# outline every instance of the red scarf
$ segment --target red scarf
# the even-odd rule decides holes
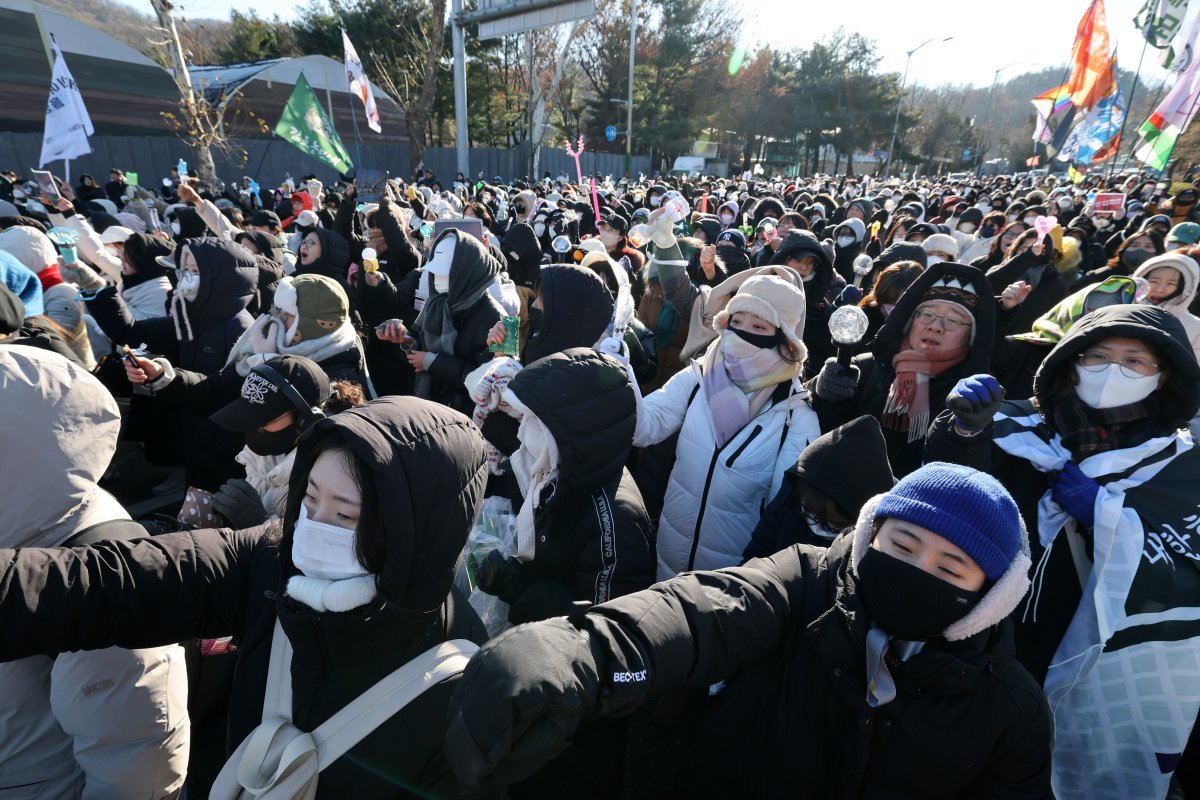
[[[892,366],[896,376],[889,390],[881,421],[884,427],[899,431],[907,431],[909,443],[925,436],[931,421],[928,384],[930,376],[936,376],[963,361],[971,348],[967,346],[948,351],[931,353],[911,349],[911,345],[906,339],[905,344],[908,348],[897,353],[892,360]]]

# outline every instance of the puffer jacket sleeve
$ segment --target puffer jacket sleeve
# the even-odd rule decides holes
[[[211,638],[240,635],[256,548],[274,547],[265,541],[262,527],[242,531],[220,530],[190,531],[128,541],[109,541],[76,548],[0,549],[0,619],[0,661],[10,661],[34,655],[114,647],[138,648],[160,646],[198,637]]]
[[[50,220],[56,226],[66,226],[76,231],[79,235],[77,246],[78,253],[89,264],[101,271],[105,276],[114,281],[120,281],[122,267],[121,260],[103,244],[99,236],[85,217],[75,214],[67,218],[59,214],[50,214]]]
[[[812,572],[802,549],[793,547],[767,559],[756,559],[741,567],[686,574],[600,606],[583,616],[581,625],[605,657],[600,673],[610,691],[602,701],[600,714],[627,714],[646,700],[680,688],[708,686],[771,654],[779,646],[791,613],[802,606],[803,585]]]
[[[417,249],[405,231],[404,224],[397,205],[389,198],[382,198],[375,218],[388,246],[386,270],[394,280],[398,281],[420,266],[421,258]]]
[[[195,208],[198,215],[214,236],[231,241],[240,230],[227,218],[215,204],[207,200],[202,200]]]
[[[701,378],[698,368],[689,368],[677,373],[661,388],[645,397],[639,397],[637,408],[637,421],[633,443],[637,447],[646,447],[663,441],[681,429],[690,405],[689,401]]]
[[[135,348],[144,342],[155,353],[176,360],[179,346],[172,319],[166,316],[137,320],[132,314],[113,286],[102,289],[86,303],[87,310],[114,345],[129,345]]]
[[[207,375],[174,367],[175,379],[160,389],[155,390],[155,396],[176,405],[186,406],[198,414],[211,414],[238,397],[244,379],[237,372],[235,366],[231,364],[218,372]]]

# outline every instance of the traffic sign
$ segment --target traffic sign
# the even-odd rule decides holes
[[[605,130],[605,134],[607,141],[612,142],[617,138],[618,134],[617,128],[612,125],[608,125]]]

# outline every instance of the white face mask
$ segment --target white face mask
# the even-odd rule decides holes
[[[1032,227],[1036,220],[1036,216],[1027,216],[1022,220],[1025,225]]]
[[[448,293],[450,286],[450,275],[439,275],[435,274],[433,277],[433,287],[435,292],[440,293]]]
[[[654,195],[650,197],[649,203],[652,208],[658,208],[662,203],[661,196],[657,195]]]
[[[968,222],[967,223],[963,223],[959,226],[958,230],[965,234],[973,234],[975,230],[975,224]]]
[[[599,239],[606,249],[610,250],[616,247],[620,239],[620,234],[613,230],[605,229],[601,229],[599,233]]]
[[[836,538],[840,531],[839,529],[831,527],[821,522],[813,515],[804,510],[803,517],[809,528],[812,533],[820,537],[831,541]]]
[[[359,563],[355,553],[356,530],[310,520],[303,502],[293,532],[292,561],[305,576],[326,580],[341,580],[364,576],[369,573]]]
[[[174,235],[177,236],[181,235],[181,224],[177,221],[171,221],[171,229]]]
[[[194,301],[198,295],[200,283],[200,277],[198,273],[179,270],[177,274],[178,279],[176,289],[176,294],[184,299],[188,301]]]
[[[727,226],[731,225],[734,221],[734,215],[726,213],[720,215],[720,219],[723,225]]]
[[[838,247],[844,248],[849,247],[854,244],[855,240],[854,236],[839,236],[836,241]]]
[[[449,274],[458,238],[454,235],[446,235],[438,241],[428,261],[424,267],[425,274],[434,275],[439,272]]]
[[[1143,400],[1157,388],[1160,375],[1156,374],[1131,378],[1124,374],[1116,364],[1109,364],[1103,370],[1095,371],[1086,370],[1080,365],[1076,365],[1076,372],[1079,382],[1076,388],[1076,392],[1082,402],[1093,409],[1104,409],[1128,405]]]
[[[933,255],[927,255],[926,262],[927,260],[927,267],[939,263],[943,263],[944,259],[939,256]]]
[[[1017,221],[1017,215],[1013,214],[1006,215],[1007,222],[1013,222]]]

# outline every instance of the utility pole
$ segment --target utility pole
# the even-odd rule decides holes
[[[173,77],[180,95],[180,106],[185,132],[192,141],[192,148],[196,155],[198,175],[201,179],[212,182],[216,179],[215,165],[207,138],[207,115],[198,103],[208,103],[202,97],[198,100],[194,91],[175,22],[171,13],[173,7],[168,0],[150,0],[160,26],[169,37],[165,47]]]
[[[634,82],[636,35],[637,19],[636,21],[637,0],[630,0],[631,9],[630,16],[630,40],[627,113],[625,174],[631,179],[632,154]]]
[[[885,176],[890,175],[890,169],[894,154],[895,145],[898,133],[898,124],[911,57],[922,48],[936,40],[935,37],[927,40],[911,50],[906,51],[906,61],[896,108],[893,131],[884,170]],[[940,40],[941,43],[947,42],[955,38],[951,36]]]
[[[451,17],[453,28],[452,35],[454,64],[453,69],[455,92],[456,169],[469,179],[471,174],[469,168],[469,141],[467,121],[466,79],[465,62],[465,36],[462,17],[463,5],[462,0],[453,0]]]

